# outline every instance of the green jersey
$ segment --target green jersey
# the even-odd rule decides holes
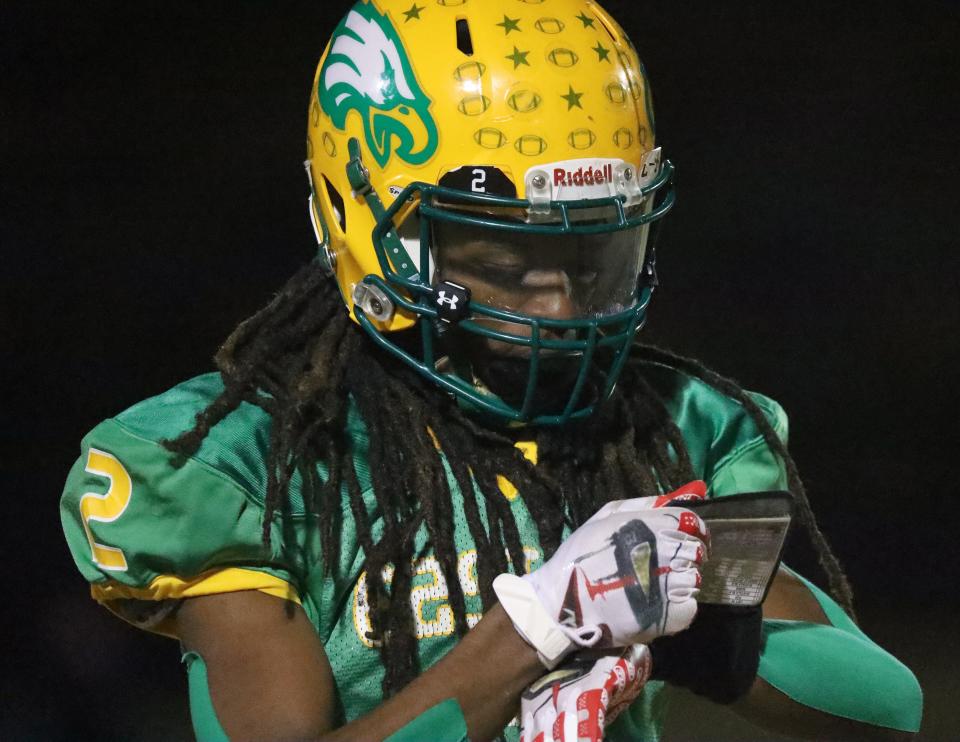
[[[271,416],[246,402],[212,430],[195,455],[185,459],[170,453],[160,442],[193,427],[194,419],[223,389],[219,374],[208,374],[191,380],[99,424],[83,439],[80,456],[69,475],[60,507],[69,547],[96,600],[149,630],[173,634],[164,608],[183,598],[253,589],[299,603],[313,624],[332,664],[343,723],[357,718],[380,704],[383,671],[378,650],[371,640],[363,553],[346,492],[342,492],[343,516],[339,553],[332,564],[323,564],[318,526],[303,502],[299,473],[290,485],[290,505],[274,525],[270,548],[263,545],[262,530]],[[707,483],[710,496],[786,488],[785,470],[742,405],[699,380],[662,365],[645,364],[645,371],[683,434],[695,473]],[[453,647],[457,639],[447,580],[459,579],[467,602],[468,622],[472,627],[483,615],[477,581],[477,555],[464,512],[463,498],[480,495],[460,492],[448,470],[454,505],[457,576],[443,574],[424,529],[420,532],[411,601],[422,669],[429,668]],[[658,739],[664,709],[661,683],[650,681],[637,701],[608,731],[608,739]],[[347,420],[351,452],[374,534],[382,526],[372,488],[367,455],[370,434],[354,407]],[[500,492],[509,501],[523,543],[528,569],[536,569],[543,561],[537,529],[517,488],[501,477]],[[786,439],[787,421],[780,406],[764,396],[752,394],[780,437]],[[536,449],[528,445],[523,452],[535,463]],[[505,729],[506,738],[517,739],[517,726]]]

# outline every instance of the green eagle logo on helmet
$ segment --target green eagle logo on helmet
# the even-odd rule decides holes
[[[411,165],[421,165],[433,157],[438,145],[438,129],[429,109],[431,102],[420,88],[400,38],[387,16],[379,12],[372,3],[358,3],[339,24],[334,32],[329,53],[319,74],[318,95],[322,109],[330,116],[336,129],[344,131],[349,111],[355,110],[361,115],[364,125],[366,145],[382,169],[394,154]]]

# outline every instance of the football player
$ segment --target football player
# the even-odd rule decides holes
[[[787,418],[774,400],[742,389],[694,361],[636,343],[656,282],[654,229],[674,204],[673,167],[656,146],[650,89],[637,53],[615,20],[590,0],[527,0],[508,2],[362,0],[339,23],[320,61],[308,108],[309,211],[319,242],[318,254],[261,311],[238,326],[216,355],[217,373],[197,377],[99,424],[84,440],[61,504],[67,541],[97,600],[133,624],[180,639],[184,650],[195,730],[202,740],[243,739],[556,739],[658,739],[665,682],[688,687],[774,729],[806,737],[893,736],[918,730],[922,703],[915,677],[856,628],[848,583],[817,528],[786,445]],[[710,534],[684,501],[788,488],[818,553],[830,595],[784,567],[777,576],[761,612],[694,614]]]

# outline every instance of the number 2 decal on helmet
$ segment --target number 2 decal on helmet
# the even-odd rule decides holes
[[[438,128],[429,110],[431,101],[420,88],[402,41],[387,16],[379,12],[372,3],[362,4],[358,3],[339,24],[333,35],[329,54],[319,76],[318,95],[321,107],[329,115],[336,129],[344,131],[348,114],[355,109],[363,119],[366,144],[380,168],[387,164],[393,154],[411,165],[425,164],[436,152],[438,145]]]

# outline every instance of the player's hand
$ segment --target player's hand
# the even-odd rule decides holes
[[[571,656],[560,666],[527,688],[521,696],[521,742],[599,742],[603,739],[604,731],[639,695],[651,673],[650,653],[645,645],[637,644],[622,650],[610,650],[601,654],[591,651],[582,652]]]
[[[664,507],[654,508],[648,498],[638,509],[635,501],[613,503],[575,531],[540,569],[522,577],[506,574],[497,577],[493,587],[519,633],[536,649],[545,666],[553,669],[574,647],[623,647],[682,631],[694,618],[700,581],[699,567],[706,555],[706,526],[694,512],[670,505],[669,495]]]

